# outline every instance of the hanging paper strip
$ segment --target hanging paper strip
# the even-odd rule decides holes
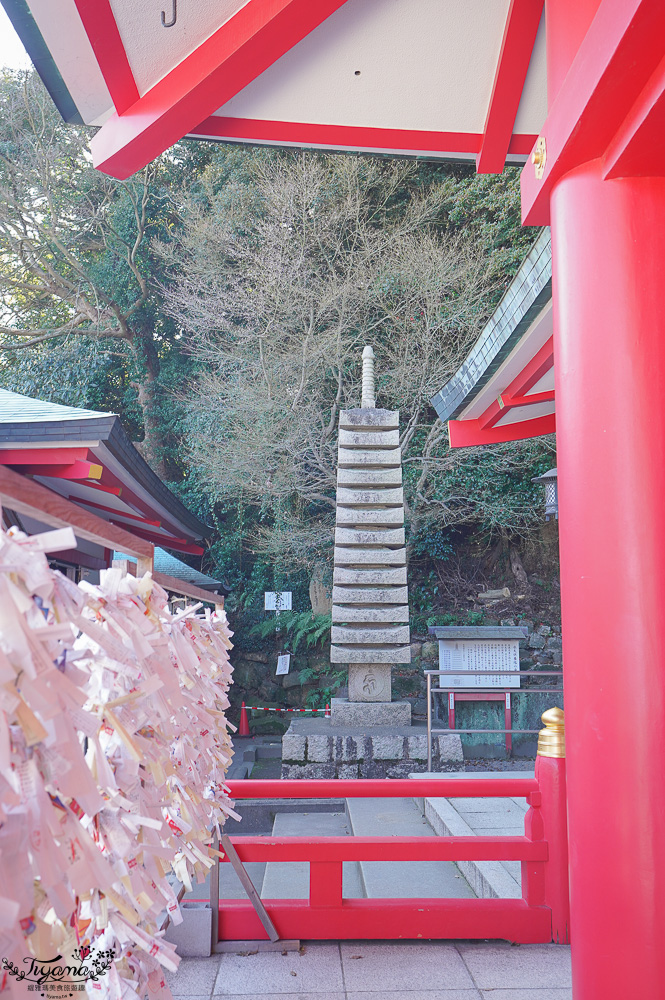
[[[179,959],[161,931],[166,912],[176,924],[183,919],[168,875],[173,872],[186,887],[202,880],[212,863],[208,847],[228,816],[237,817],[223,780],[233,752],[225,716],[232,671],[229,656],[231,634],[223,611],[201,613],[196,607],[172,616],[165,591],[147,574],[139,580],[116,568],[101,572],[101,585],[75,584],[48,566],[49,534],[29,537],[14,531],[0,534],[0,955],[0,994],[26,997],[26,984],[10,971],[29,969],[30,957],[62,956],[64,964],[81,963],[83,955],[106,956],[108,970],[86,986],[89,995],[102,998],[171,997],[162,972],[176,970]]]

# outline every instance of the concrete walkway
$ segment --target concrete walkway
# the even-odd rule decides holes
[[[398,862],[367,861],[359,863],[366,896],[372,898],[407,898],[411,897],[450,898],[471,898],[474,894],[456,863],[448,861],[416,861]],[[369,799],[351,798],[345,802],[353,833],[357,836],[385,836],[434,837],[435,833],[412,799],[382,798]]]
[[[373,942],[308,943],[298,952],[230,953],[203,959],[183,959],[178,974],[168,977],[175,1000],[221,997],[231,1000],[251,997],[266,1000],[397,1000],[403,996],[406,1000],[572,1000],[569,947],[553,945],[530,945],[512,946],[503,942],[464,942],[377,943]]]
[[[525,798],[502,797],[450,797],[419,800],[422,812],[435,833],[441,836],[524,836],[525,818],[528,806]],[[508,861],[486,861],[482,862],[460,862],[459,867],[478,897],[520,898],[522,894],[521,885],[521,863]],[[533,777],[533,772],[519,771],[505,772],[478,772],[473,776],[478,778],[503,779]],[[456,779],[469,777],[463,773],[431,774],[427,777]],[[411,774],[415,779],[421,775]]]

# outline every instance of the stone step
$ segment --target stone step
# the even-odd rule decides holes
[[[296,813],[277,813],[273,827],[273,836],[278,837],[296,836],[300,837],[351,836],[351,828],[345,813],[315,812],[303,811]],[[294,899],[309,898],[309,862],[302,862],[268,862],[262,882],[261,896],[266,899]],[[343,867],[343,896],[347,898],[361,898],[365,895],[360,874],[360,868],[358,862],[344,862]]]
[[[385,428],[357,429],[351,430],[340,428],[339,433],[339,445],[346,447],[357,447],[366,448],[370,447],[391,448],[399,446],[399,432],[398,428],[391,429]]]
[[[406,566],[394,568],[366,569],[360,569],[341,567],[334,567],[333,584],[352,584],[385,586],[394,584],[401,585],[406,585]]]
[[[372,566],[397,566],[406,565],[406,551],[404,547],[396,548],[370,548],[354,546],[336,546],[334,550],[334,565],[361,566],[365,565]]]
[[[335,545],[405,545],[405,533],[403,527],[390,529],[376,530],[367,530],[339,527],[335,528]]]
[[[339,446],[338,451],[338,468],[352,468],[366,466],[391,467],[397,467],[401,465],[401,451],[400,447],[389,449],[350,449]]]
[[[390,507],[369,509],[345,507],[338,505],[336,509],[336,520],[339,525],[349,525],[361,527],[365,525],[379,526],[386,525],[404,525],[404,512],[403,507]]]
[[[408,590],[407,586],[369,587],[359,587],[334,585],[332,596],[333,602],[340,605],[347,604],[383,604],[408,605]]]
[[[336,496],[337,504],[350,505],[403,505],[404,500],[402,487],[375,489],[355,489],[338,485]]]
[[[357,430],[363,428],[399,428],[399,412],[380,408],[355,408],[340,411],[339,424],[340,429],[346,429]]]
[[[348,606],[332,605],[332,622],[384,623],[395,623],[402,622],[407,623],[409,619],[409,610],[408,605],[397,606],[393,605],[360,605]]]
[[[359,862],[363,887],[368,898],[473,898],[474,893],[455,862],[442,861],[376,862]],[[413,800],[388,798],[372,799],[353,799],[346,800],[347,812],[353,834],[357,836],[388,836],[431,837],[436,835],[416,805]]]
[[[337,486],[376,487],[400,486],[402,482],[402,466],[382,469],[370,468],[338,468],[337,477]]]
[[[409,643],[410,632],[408,625],[385,625],[380,623],[375,625],[351,626],[341,626],[333,625],[331,631],[331,639],[332,643],[356,644],[370,644],[374,645],[393,644],[403,645]]]
[[[366,664],[405,664],[411,662],[411,655],[410,646],[392,645],[379,646],[351,645],[331,645],[331,663]]]
[[[447,797],[416,800],[420,809],[436,833],[443,836],[524,836],[524,819],[528,806],[525,798]],[[466,861],[458,864],[479,898],[521,898],[521,863],[517,861]],[[473,778],[505,779],[533,777],[533,773],[526,771],[498,772],[474,772]],[[415,773],[409,776],[415,778],[469,778],[468,774],[462,772],[442,775]]]

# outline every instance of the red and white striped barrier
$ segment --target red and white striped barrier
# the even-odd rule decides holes
[[[306,708],[279,708],[259,706],[245,706],[247,711],[251,711],[282,712],[316,713],[324,712],[328,718],[330,714],[330,706],[326,706],[325,708],[314,709]]]

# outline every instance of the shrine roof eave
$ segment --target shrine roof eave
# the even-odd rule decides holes
[[[413,18],[411,0],[383,4],[353,0],[203,0],[195,7],[181,6],[168,24],[165,12],[136,0],[60,0],[57,6],[38,0],[0,0],[65,121],[99,128],[90,143],[95,167],[123,180],[186,136],[224,142],[376,153],[475,163],[479,172],[499,172],[506,163],[523,163],[532,148],[546,114],[546,51],[543,0],[500,0],[489,6],[482,0],[419,0],[421,16]]]
[[[8,449],[29,456],[34,449],[70,449],[80,444],[89,452],[90,459],[103,467],[102,482],[109,482],[119,498],[136,497],[139,501],[138,510],[128,505],[126,511],[121,507],[114,514],[121,519],[141,520],[137,515],[141,510],[146,517],[155,516],[164,524],[153,532],[161,537],[153,539],[168,548],[175,538],[181,539],[177,546],[186,551],[195,543],[211,535],[212,529],[189,511],[151,468],[128,437],[118,415],[64,406],[33,399],[7,390],[0,390],[0,454]],[[37,479],[58,492],[68,493],[75,484],[52,478],[46,469],[35,473]],[[88,498],[78,497],[80,503],[89,504],[91,500],[104,500],[104,495],[92,494]],[[94,483],[79,482],[77,490],[92,490]],[[132,527],[136,533],[152,528],[147,522],[142,528]],[[106,510],[110,516],[114,516],[113,510]]]
[[[441,420],[448,423],[452,447],[512,441],[554,432],[554,377],[552,339],[552,267],[549,229],[543,229],[464,362],[456,373],[430,401]]]

